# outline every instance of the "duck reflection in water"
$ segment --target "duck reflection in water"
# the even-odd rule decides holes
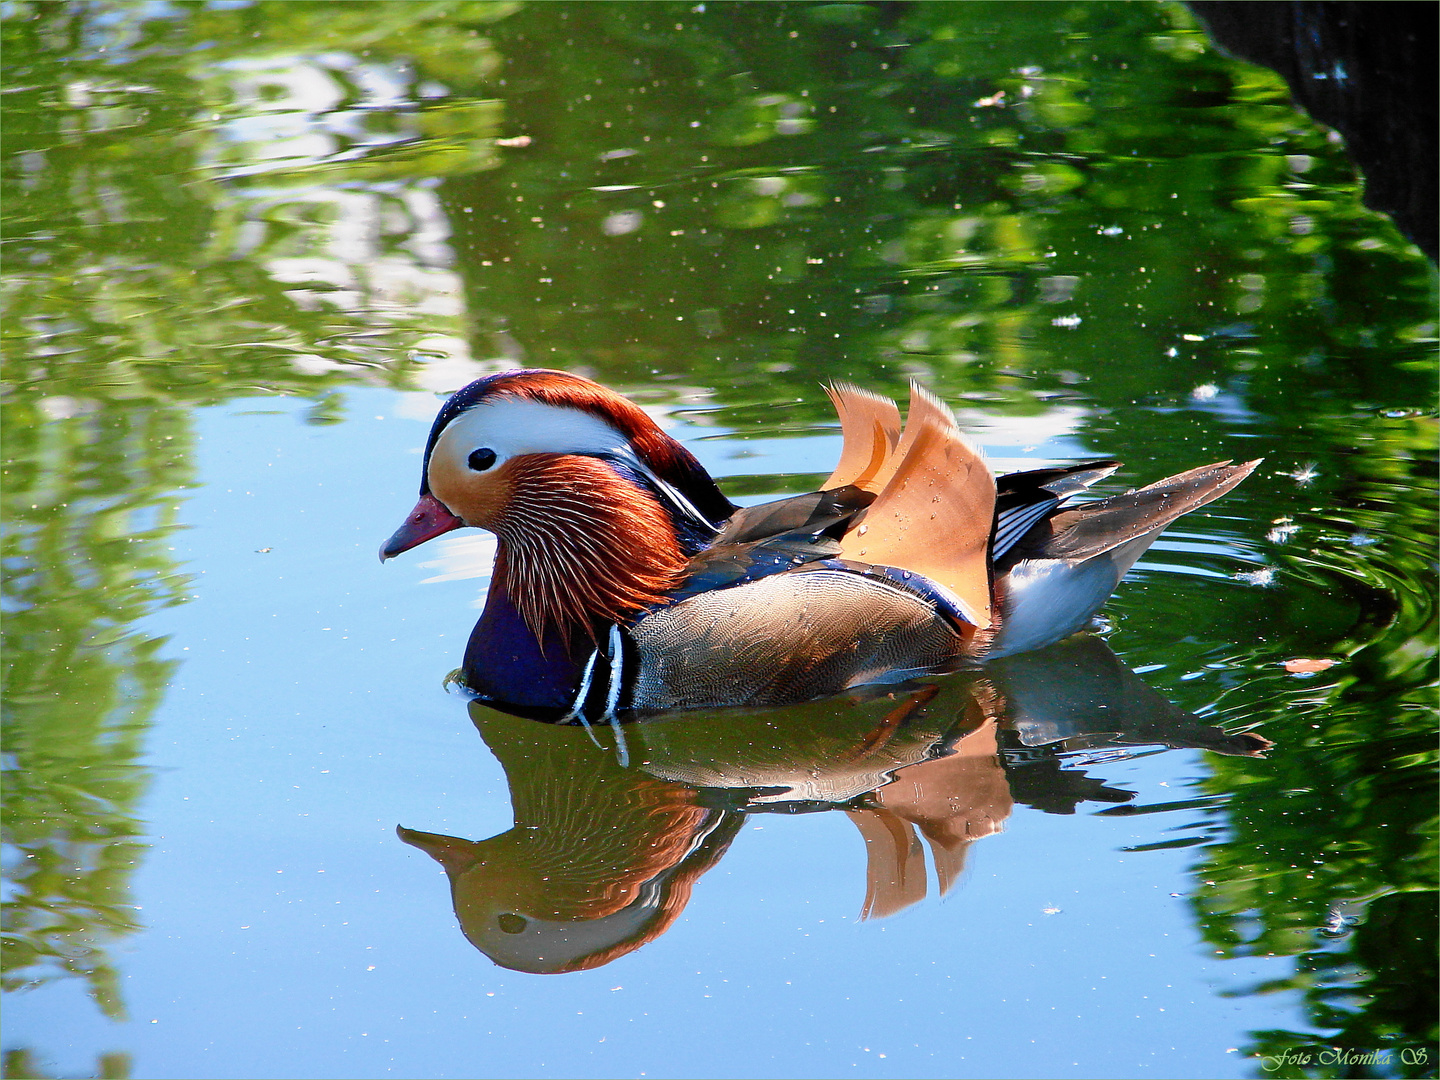
[[[1072,813],[1082,801],[1121,803],[1133,797],[1062,763],[1078,750],[1120,754],[1135,746],[1193,747],[1231,755],[1258,755],[1271,744],[1256,734],[1229,734],[1170,703],[1123,666],[1101,639],[1081,635],[1045,649],[993,661],[981,669],[776,708],[692,711],[625,725],[629,764],[622,763],[610,730],[539,724],[472,701],[471,718],[507,773],[516,825],[482,842],[400,828],[400,837],[440,861],[450,880],[455,910],[467,939],[501,966],[539,974],[597,968],[659,937],[679,918],[697,879],[723,856],[748,815],[844,811],[859,829],[868,853],[863,917],[890,916],[926,896],[925,842],[929,845],[942,894],[959,879],[971,844],[1000,830],[1017,801],[1054,813]]]

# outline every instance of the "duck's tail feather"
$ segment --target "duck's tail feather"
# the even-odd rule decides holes
[[[1177,518],[1226,494],[1258,466],[1258,460],[1235,465],[1225,461],[1172,476],[1140,490],[1059,511],[1034,525],[995,562],[997,592],[1001,597],[1003,621],[987,655],[994,657],[1043,647],[1081,629],[1107,599],[1127,572],[1167,526]]]
[[[831,476],[822,486],[822,490],[852,485],[877,494],[881,488],[887,463],[895,451],[901,435],[900,415],[895,402],[845,382],[837,382],[824,387],[835,407],[841,423],[843,442],[840,460]]]
[[[1176,519],[1224,495],[1246,478],[1261,463],[1259,459],[1235,465],[1225,461],[1177,474],[1140,489],[1057,512],[1025,534],[996,565],[997,573],[1028,559],[1060,559],[1075,563],[1112,551],[1140,537],[1156,535]],[[1143,548],[1133,554],[1125,570],[1138,558]]]
[[[994,518],[995,481],[979,452],[960,433],[948,408],[923,388],[913,383],[909,414],[881,492],[855,528],[842,539],[846,559],[903,568],[939,583],[954,592],[969,621],[982,630],[991,624],[990,601],[989,547]]]

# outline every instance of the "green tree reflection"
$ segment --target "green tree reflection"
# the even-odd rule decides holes
[[[140,925],[126,885],[143,849],[135,810],[147,780],[137,763],[147,723],[175,667],[156,657],[164,641],[133,628],[138,619],[162,605],[184,602],[188,582],[169,554],[181,493],[192,481],[191,409],[239,395],[308,394],[315,423],[334,419],[338,387],[359,381],[402,386],[409,346],[449,322],[375,315],[396,302],[362,281],[337,304],[333,280],[287,280],[276,271],[286,256],[314,252],[313,194],[243,200],[213,179],[216,139],[201,118],[230,107],[246,85],[218,77],[196,58],[194,44],[211,30],[200,8],[149,18],[132,5],[13,5],[3,26],[9,92],[3,184],[6,209],[4,463],[6,837],[13,888],[5,903],[5,986],[26,986],[66,973],[83,977],[103,1012],[117,1018],[125,1011],[105,945]],[[314,43],[383,46],[389,33],[415,27],[422,38],[459,9],[493,13],[505,5],[421,5],[393,8],[361,29],[307,5],[286,6],[264,36],[247,36],[242,50],[262,56],[307,26]],[[472,41],[433,49],[455,63],[489,46]],[[349,272],[343,260],[330,258],[325,270]]]

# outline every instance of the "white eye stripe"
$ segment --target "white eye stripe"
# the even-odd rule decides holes
[[[658,495],[682,516],[712,534],[719,530],[673,485],[657,476],[636,454],[623,434],[588,412],[523,399],[503,398],[474,406],[454,419],[443,431],[432,453],[432,470],[437,460],[471,474],[477,472],[469,463],[470,454],[479,449],[491,449],[497,456],[489,471],[511,458],[536,453],[582,454],[610,459],[628,467],[651,483]]]
[[[501,398],[474,406],[452,420],[442,432],[431,453],[429,473],[432,484],[435,473],[477,474],[469,463],[470,454],[479,449],[491,449],[497,458],[485,472],[492,471],[514,457],[539,453],[612,454],[630,451],[624,435],[592,414],[577,409],[565,408],[519,398]]]
[[[503,398],[474,406],[451,422],[442,434],[440,442],[463,448],[462,458],[477,448],[491,448],[500,459],[535,453],[595,453],[612,452],[626,445],[626,439],[619,431],[587,412],[517,398]]]

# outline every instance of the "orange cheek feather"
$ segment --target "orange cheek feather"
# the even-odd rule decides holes
[[[445,458],[432,458],[428,474],[430,489],[441,502],[468,525],[493,531],[502,517],[513,490],[513,472],[514,460],[507,462],[498,469],[483,474],[455,467]]]
[[[537,454],[511,459],[499,474],[510,488],[502,511],[487,520],[502,542],[496,577],[503,576],[528,626],[541,638],[546,624],[554,623],[564,631],[588,630],[593,619],[621,622],[645,607],[663,602],[667,593],[681,580],[687,560],[680,549],[671,520],[655,499],[616,475],[608,465],[584,456]]]

